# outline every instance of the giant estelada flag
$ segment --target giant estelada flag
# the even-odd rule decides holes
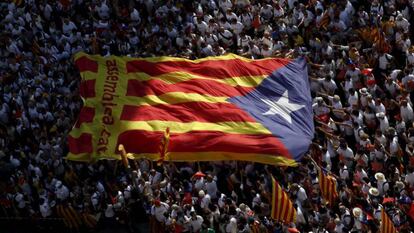
[[[314,132],[313,119],[306,61],[303,57],[294,60],[275,58],[252,60],[232,54],[195,60],[168,57],[144,58],[117,57],[113,56],[105,57],[88,55],[84,53],[77,53],[74,58],[82,77],[80,94],[85,102],[78,119],[68,138],[69,149],[68,160],[91,161],[101,159],[120,159],[117,148],[122,143],[130,156],[137,158],[147,158],[157,161],[160,157],[159,148],[166,129],[169,128],[169,142],[164,161],[204,161],[235,160],[250,161],[278,165],[295,166],[308,149]]]

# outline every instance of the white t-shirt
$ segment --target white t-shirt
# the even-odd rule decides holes
[[[164,222],[166,219],[164,215],[164,213],[168,211],[169,207],[170,206],[166,203],[162,202],[161,201],[160,206],[152,206],[151,211],[151,215],[155,216],[156,220],[160,222]]]
[[[401,105],[400,112],[401,116],[403,121],[405,122],[409,121],[413,121],[414,117],[413,109],[412,108],[410,104],[408,102],[406,107],[402,106]]]
[[[388,65],[390,64],[390,59],[392,59],[392,56],[388,54],[382,54],[384,55],[380,56],[378,60],[379,60],[379,68],[383,70],[386,70]]]
[[[384,119],[378,119],[380,123],[380,128],[383,134],[384,133],[385,133],[389,126],[389,123],[387,117],[384,117]]]
[[[343,156],[345,159],[349,160],[353,160],[354,158],[354,154],[352,150],[348,146],[346,149],[338,148],[337,151],[338,154]]]
[[[208,208],[211,202],[211,198],[209,194],[207,194],[201,199],[200,206],[200,207],[204,209],[204,208]]]
[[[193,232],[199,232],[197,231],[201,230],[202,224],[204,220],[200,215],[197,215],[195,220],[192,218],[191,217],[190,223],[192,231]]]
[[[103,5],[96,7],[96,11],[97,10],[99,16],[101,19],[105,19],[109,18],[109,12],[110,10],[108,6],[104,3],[101,4]]]
[[[206,193],[207,191],[208,195],[210,195],[213,199],[217,198],[217,191],[218,191],[216,182],[214,181],[211,182],[206,182],[205,185]]]
[[[344,180],[350,179],[349,178],[349,172],[347,166],[342,167],[344,168],[340,168],[339,174],[341,179]]]
[[[411,188],[414,187],[414,172],[407,174],[405,178],[405,181]]]

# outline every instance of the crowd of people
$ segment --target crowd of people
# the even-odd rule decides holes
[[[262,232],[378,232],[383,208],[399,232],[410,232],[414,227],[414,143],[413,107],[414,67],[413,25],[414,1],[409,0],[130,0],[9,0],[0,2],[0,207],[0,217],[34,219],[63,218],[66,227],[75,232],[98,229],[107,226],[127,226],[131,232],[251,233]],[[79,51],[105,56],[122,55],[135,57],[176,56],[192,59],[233,53],[252,58],[305,56],[308,61],[315,122],[315,140],[298,168],[287,168],[242,162],[188,163],[169,163],[159,166],[147,160],[133,161],[130,172],[114,161],[101,161],[93,164],[69,162],[64,159],[67,152],[67,135],[77,118],[82,102],[79,96],[79,74],[73,63],[72,55]],[[277,222],[270,218],[271,198],[271,176],[275,177],[289,194],[297,210],[297,223]],[[322,197],[318,182],[318,166],[336,178],[339,196],[336,203],[329,203]]]

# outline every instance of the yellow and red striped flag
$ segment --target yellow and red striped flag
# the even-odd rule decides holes
[[[318,165],[319,179],[319,184],[322,196],[329,205],[333,205],[336,201],[338,197],[337,187],[337,183],[336,179],[332,176],[324,173],[320,167]]]
[[[319,27],[321,27],[326,30],[330,22],[330,17],[328,11],[325,11],[323,14],[323,15],[320,22],[319,23]]]
[[[277,181],[275,180],[273,176],[272,177],[272,193],[271,214],[271,218],[277,221],[282,222],[287,224],[296,222],[297,213],[295,208],[294,208],[293,204],[288,195],[281,187]]]
[[[170,136],[170,132],[169,127],[167,127],[160,144],[160,157],[158,161],[157,160],[158,165],[162,164],[163,163],[168,152],[169,140]]]
[[[380,233],[397,233],[397,231],[393,223],[389,217],[388,216],[384,209],[385,208],[382,208],[381,213],[381,222]]]
[[[139,58],[90,55],[78,52],[73,59],[81,74],[80,94],[84,102],[77,121],[68,137],[69,151],[67,158],[71,160],[82,161],[105,159],[120,159],[117,148],[121,143],[127,150],[129,158],[144,158],[156,161],[163,159],[170,161],[205,161],[240,160],[287,166],[295,166],[307,151],[314,134],[313,115],[306,61],[305,58],[291,59],[271,58],[252,60],[232,54],[195,60],[169,57]],[[160,150],[160,138],[163,138],[167,127],[169,127],[169,145]]]

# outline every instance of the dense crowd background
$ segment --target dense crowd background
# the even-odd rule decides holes
[[[73,232],[86,231],[113,226],[124,226],[134,232],[187,232],[255,233],[260,232],[377,232],[382,209],[384,208],[400,232],[412,232],[414,211],[411,207],[414,196],[414,115],[412,107],[414,80],[413,13],[414,1],[408,0],[213,0],[172,0],[168,1],[148,0],[10,0],[0,2],[0,125],[0,217],[29,219],[64,218],[66,227]],[[80,77],[70,56],[79,51],[95,54],[141,57],[168,55],[193,59],[224,54],[229,52],[256,59],[272,56],[287,57],[307,56],[316,128],[315,141],[299,167],[292,169],[243,162],[185,163],[157,165],[143,159],[131,164],[132,174],[113,161],[102,161],[92,164],[67,162],[64,158],[67,152],[66,137],[75,121],[82,103],[78,92]],[[269,218],[270,204],[270,177],[272,173],[285,188],[296,205],[298,215],[296,224],[278,223]],[[339,197],[337,203],[329,204],[320,195],[316,163],[337,178]]]

